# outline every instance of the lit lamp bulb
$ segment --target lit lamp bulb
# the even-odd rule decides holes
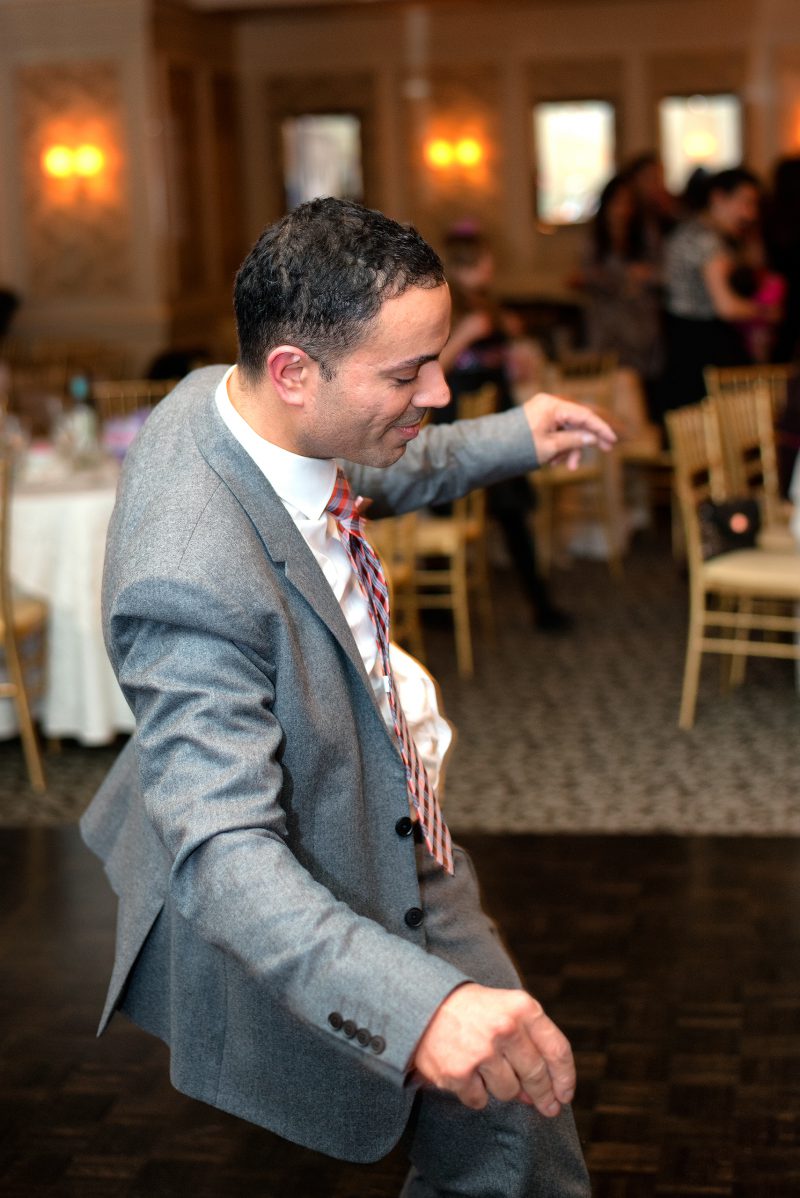
[[[473,167],[478,165],[483,157],[483,149],[480,143],[474,138],[467,137],[460,139],[455,148],[455,158],[460,165],[466,167]]]
[[[425,153],[428,163],[433,167],[439,169],[446,168],[452,164],[454,157],[454,148],[449,142],[441,138],[431,140],[427,145]]]
[[[102,171],[105,161],[104,153],[97,146],[89,144],[83,144],[77,148],[74,154],[74,170],[77,175],[88,178],[96,176]]]
[[[42,164],[44,172],[54,178],[67,178],[73,173],[73,152],[67,147],[63,145],[55,145],[46,149],[42,156]]]

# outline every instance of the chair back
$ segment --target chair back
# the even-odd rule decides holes
[[[786,406],[789,380],[796,371],[796,367],[791,364],[761,364],[757,365],[723,368],[710,366],[705,369],[704,377],[708,393],[711,397],[722,400],[741,393],[751,393],[759,385],[765,388],[769,394],[773,411],[773,419],[778,419],[782,414]]]
[[[775,433],[773,419],[773,399],[767,387],[762,383],[720,399],[708,400],[708,416],[718,429],[725,481],[724,491],[728,498],[737,498],[747,495],[757,498],[761,502],[766,523],[776,523],[780,507],[780,494]]]
[[[458,401],[458,419],[476,419],[493,413],[497,410],[498,395],[497,386],[493,383],[488,383],[476,391],[462,394]],[[452,508],[454,517],[481,528],[486,524],[486,492],[482,487],[471,491],[453,503]]]
[[[163,380],[129,379],[127,380],[103,380],[95,382],[92,387],[92,396],[100,422],[131,415],[140,410],[154,407],[163,398],[176,386],[178,380]]]
[[[614,411],[617,362],[615,354],[574,354],[571,359],[563,359],[552,366],[546,377],[546,386],[548,390],[564,398],[610,413]]]
[[[585,350],[564,353],[560,355],[556,364],[556,369],[559,377],[564,380],[578,380],[600,376],[613,375],[618,365],[618,355],[614,352],[604,352]]]
[[[710,499],[716,501],[723,498],[717,487],[724,477],[718,437],[715,433],[715,424],[704,404],[693,404],[666,413],[666,423],[673,459],[673,484],[679,505],[684,529],[690,578],[696,578],[703,561],[702,539],[698,514],[699,504]]]

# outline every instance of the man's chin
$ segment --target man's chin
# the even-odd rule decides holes
[[[407,446],[403,445],[389,447],[384,446],[372,453],[365,452],[357,456],[350,456],[349,460],[361,465],[376,468],[386,468],[396,463],[405,454]]]

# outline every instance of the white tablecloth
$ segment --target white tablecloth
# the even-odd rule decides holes
[[[40,725],[47,737],[73,737],[90,746],[110,742],[118,732],[131,732],[134,721],[110,667],[102,638],[100,607],[102,572],[106,534],[115,498],[117,468],[112,463],[56,481],[22,482],[13,491],[11,510],[11,583],[25,594],[45,600],[49,607],[46,692],[37,712]],[[11,735],[15,729],[14,714],[10,699],[0,702],[0,735]]]

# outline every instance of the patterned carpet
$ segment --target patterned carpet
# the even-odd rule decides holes
[[[450,631],[442,621],[426,628],[430,667],[440,682],[448,715],[458,728],[458,742],[448,769],[446,811],[452,829],[504,832],[655,832],[737,835],[800,835],[800,758],[797,733],[800,710],[793,663],[763,660],[751,662],[745,687],[721,695],[718,662],[708,660],[703,668],[696,726],[690,734],[678,731],[677,718],[686,630],[686,584],[662,545],[642,540],[626,560],[624,580],[615,583],[602,563],[582,562],[555,577],[556,599],[575,616],[575,630],[561,637],[535,632],[511,574],[496,572],[496,644],[478,643],[476,677],[466,682],[456,678]],[[88,749],[66,742],[59,754],[47,753],[48,794],[38,798],[27,789],[19,743],[0,743],[0,824],[59,823],[75,821],[113,760],[118,748]]]

